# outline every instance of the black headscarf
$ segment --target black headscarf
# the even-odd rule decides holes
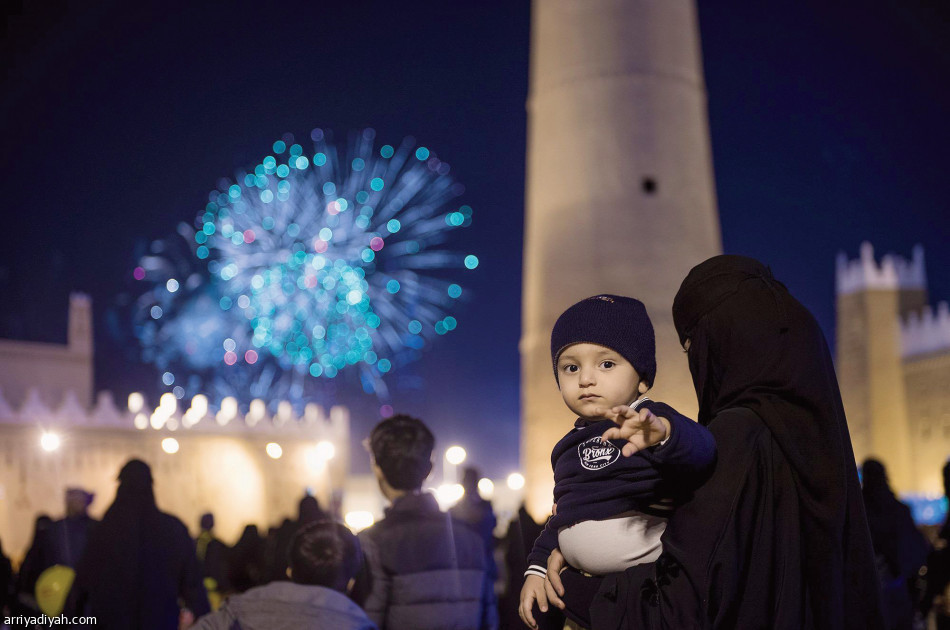
[[[208,604],[193,543],[185,527],[178,519],[159,510],[154,497],[151,472],[147,464],[133,458],[121,469],[115,499],[99,524],[91,533],[85,550],[77,568],[73,591],[74,607],[98,617],[100,625],[114,629],[131,628],[142,630],[175,627],[179,616],[178,597],[198,616],[208,611]]]
[[[91,536],[77,570],[77,586],[88,594],[90,607],[98,614],[103,614],[103,609],[108,608],[103,617],[119,619],[138,619],[141,612],[143,595],[146,591],[145,576],[149,563],[147,557],[151,552],[150,542],[158,539],[161,526],[160,514],[154,498],[150,468],[143,461],[132,459],[124,465],[118,476],[119,484],[114,501]]]
[[[929,547],[923,536],[916,528],[909,508],[897,498],[890,487],[885,466],[877,459],[867,459],[862,465],[862,492],[868,519],[872,542],[876,554],[885,561],[891,577],[913,578],[926,560]]]
[[[822,627],[845,627],[843,615],[859,610],[876,596],[875,588],[864,573],[873,565],[869,535],[851,443],[830,352],[816,320],[759,261],[740,256],[716,256],[691,269],[674,300],[673,319],[682,343],[689,339],[689,363],[700,406],[699,419],[705,425],[726,409],[741,407],[752,411],[764,422],[788,463],[797,487],[802,526],[803,576],[814,615]]]

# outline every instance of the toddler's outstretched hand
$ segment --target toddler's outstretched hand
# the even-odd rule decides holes
[[[609,409],[597,408],[595,412],[619,425],[604,432],[600,439],[605,440],[618,439],[628,442],[623,446],[622,452],[623,456],[630,456],[643,449],[659,443],[669,437],[671,430],[669,419],[657,416],[647,409],[635,410],[625,404]]]
[[[523,622],[531,628],[537,628],[537,624],[533,616],[532,609],[536,601],[541,612],[547,612],[548,608],[548,602],[545,590],[545,579],[535,575],[527,575],[520,596],[519,614]]]

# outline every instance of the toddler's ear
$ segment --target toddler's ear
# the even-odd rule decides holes
[[[640,394],[644,394],[650,389],[650,385],[648,385],[646,381],[641,380],[639,384],[638,389]]]

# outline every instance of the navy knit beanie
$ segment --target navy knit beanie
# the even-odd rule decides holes
[[[652,386],[656,375],[655,340],[653,327],[643,303],[633,298],[604,294],[591,297],[576,303],[561,314],[554,326],[551,338],[551,354],[556,379],[558,378],[557,363],[560,355],[568,346],[578,343],[591,343],[607,347],[617,352],[630,362],[642,380]]]

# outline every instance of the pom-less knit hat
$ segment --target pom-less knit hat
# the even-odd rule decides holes
[[[641,378],[652,386],[656,375],[655,340],[653,327],[643,303],[633,298],[604,294],[588,298],[575,304],[562,313],[554,325],[551,338],[551,351],[554,370],[557,379],[557,363],[561,354],[568,346],[579,343],[592,343],[613,349],[630,362]]]

